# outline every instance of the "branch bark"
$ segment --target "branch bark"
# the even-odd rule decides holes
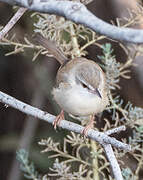
[[[0,41],[10,30],[17,22],[26,11],[28,9],[24,8],[19,8],[17,12],[15,14],[6,25],[2,30],[0,33]]]
[[[111,168],[113,172],[114,176],[116,180],[123,180],[123,179],[119,165],[115,156],[112,148],[110,144],[104,144],[103,147],[106,155],[110,163]]]
[[[62,16],[76,23],[82,24],[85,26],[90,28],[96,32],[104,35],[110,38],[121,41],[133,43],[143,43],[143,30],[139,30],[130,28],[120,28],[105,22],[102,20],[98,18],[93,14],[81,3],[73,2],[69,1],[55,0],[0,0],[0,2],[4,2],[12,5],[16,5],[21,7],[25,7],[30,10],[45,13],[54,14]]]
[[[5,104],[6,105],[10,106],[22,112],[40,119],[46,121],[52,124],[56,117],[48,113],[37,108],[31,106],[8,95],[0,91],[0,102]],[[128,145],[119,141],[114,138],[109,137],[109,136],[104,133],[96,131],[91,129],[91,130],[88,131],[87,137],[96,141],[100,143],[101,145],[105,143],[110,144],[116,147],[117,148],[122,149],[128,151],[132,150],[131,149],[130,145]],[[76,133],[81,133],[84,128],[83,126],[76,124],[75,123],[64,120],[63,119],[60,123],[59,127],[63,128],[64,129],[68,129],[66,130],[72,131]]]

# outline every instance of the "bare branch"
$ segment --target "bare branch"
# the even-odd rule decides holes
[[[129,42],[134,43],[143,43],[143,30],[138,30],[130,28],[120,28],[105,22],[98,18],[93,14],[81,3],[73,2],[69,1],[55,0],[0,0],[1,2],[5,2],[9,4],[14,5],[25,7],[29,9],[30,10],[36,11],[44,13],[54,14],[62,16],[76,23],[82,24],[90,28],[96,32],[105,35],[110,38],[121,41]]]
[[[19,8],[17,12],[15,14],[7,24],[2,30],[0,33],[0,41],[8,32],[16,23],[21,17],[25,12],[27,9],[25,8]]]
[[[114,176],[116,180],[123,180],[123,179],[119,165],[115,156],[112,148],[110,144],[104,144],[103,147],[105,151],[105,153],[110,163],[110,165],[112,169]]]
[[[4,104],[12,107],[22,112],[27,114],[28,115],[34,116],[36,118],[40,118],[38,119],[44,120],[50,123],[53,123],[54,119],[55,121],[55,116],[52,115],[37,108],[31,106],[16,99],[2,92],[0,92],[0,102],[4,103]],[[131,149],[130,145],[128,145],[119,141],[114,138],[112,138],[105,134],[101,132],[95,131],[91,129],[88,132],[87,138],[88,137],[98,142],[102,145],[106,143],[109,144],[110,144],[118,148],[123,149],[127,151],[130,151]],[[62,120],[59,126],[59,127],[63,127],[61,128],[78,133],[81,133],[84,128],[84,127],[79,125],[72,122],[66,121],[67,120]]]
[[[121,131],[125,131],[126,129],[126,127],[124,125],[107,131],[104,133],[107,135],[109,135],[120,132]]]

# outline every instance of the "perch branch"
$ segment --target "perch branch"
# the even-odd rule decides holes
[[[40,118],[38,119],[44,120],[50,123],[53,123],[54,119],[55,121],[55,116],[48,113],[37,108],[31,106],[8,95],[0,91],[0,102],[6,104],[4,105],[10,106],[22,112],[27,114],[28,115],[34,116],[36,118]],[[103,132],[99,132],[92,129],[88,131],[88,133],[87,137],[96,141],[100,143],[101,145],[105,143],[110,144],[118,148],[128,151],[132,150],[131,149],[130,145],[123,143],[119,141],[112,137],[110,137],[104,133]],[[81,133],[84,128],[83,126],[79,125],[69,121],[63,120],[62,120],[59,126],[60,127],[64,129],[78,133]]]
[[[4,2],[13,5],[15,5],[26,8],[33,11],[37,11],[42,13],[46,13],[59,15],[64,17],[76,23],[82,24],[87,27],[91,28],[92,30],[96,32],[104,35],[108,37],[116,40],[128,42],[133,43],[143,43],[143,30],[139,30],[130,28],[117,27],[108,23],[104,22],[104,21],[97,17],[92,13],[81,3],[68,1],[56,0],[0,0],[0,2]]]
[[[91,129],[91,130],[88,131],[87,137],[96,141],[102,145],[103,146],[110,163],[115,177],[121,177],[117,174],[121,174],[119,166],[113,152],[112,151],[111,145],[112,145],[118,148],[123,149],[128,151],[132,148],[128,145],[119,141],[114,138],[109,137],[106,133],[99,132]],[[0,92],[0,102],[5,104],[7,106],[5,107],[10,106],[22,112],[32,116],[39,119],[44,120],[50,123],[53,123],[55,116],[52,115],[37,108],[33,107],[14,98],[2,92]],[[82,133],[84,127],[81,126],[77,124],[64,120],[62,120],[59,126],[70,131],[72,131],[78,133]],[[116,132],[118,132],[126,129],[123,127],[117,130],[117,128],[113,129],[109,134]],[[119,180],[119,178],[118,178],[115,180]]]

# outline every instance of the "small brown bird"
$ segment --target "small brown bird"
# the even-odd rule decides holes
[[[107,105],[108,101],[106,85],[106,81],[104,73],[97,63],[91,60],[82,57],[78,57],[71,60],[67,59],[61,51],[57,47],[54,42],[48,40],[38,33],[35,37],[37,42],[48,50],[57,60],[61,65],[58,71],[56,79],[56,87],[53,88],[52,93],[56,102],[62,109],[61,113],[57,116],[54,122],[54,129],[64,117],[64,111],[74,116],[85,117],[90,117],[90,121],[88,125],[83,129],[82,133],[86,136],[89,129],[93,127],[94,119],[94,115],[103,111]]]

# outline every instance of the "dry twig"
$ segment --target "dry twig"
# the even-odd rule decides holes
[[[10,20],[7,24],[2,30],[1,32],[0,30],[0,41],[10,30],[17,22],[26,11],[28,9],[24,8],[19,8],[17,12],[15,14]]]

